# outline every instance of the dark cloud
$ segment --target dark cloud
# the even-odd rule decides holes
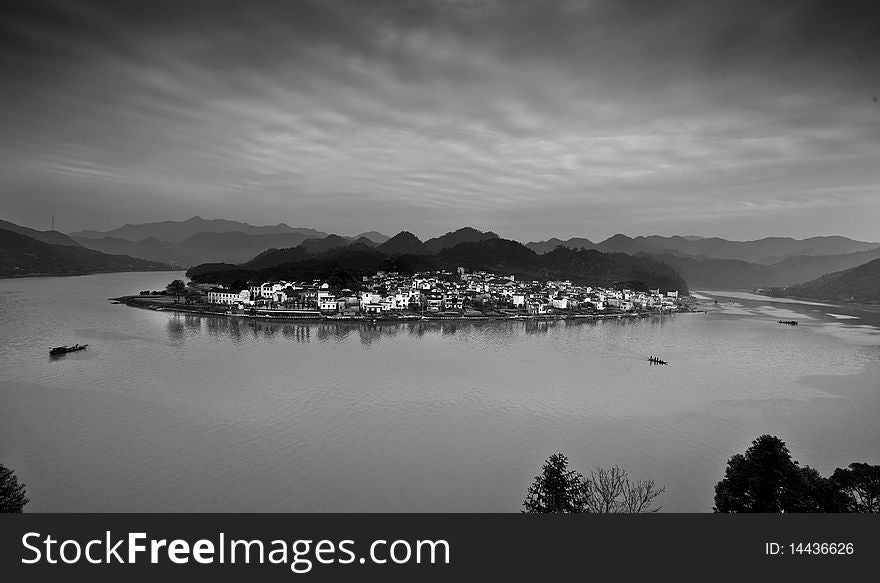
[[[448,0],[432,2],[61,2],[16,2],[0,22],[0,125],[0,187],[9,218],[38,226],[53,212],[74,229],[198,214],[274,223],[280,220],[340,232],[410,229],[426,236],[468,223],[522,239],[575,235],[599,238],[618,232],[702,233],[744,238],[775,234],[802,236],[834,232],[877,240],[880,111],[873,97],[880,92],[880,13],[873,2],[484,1]]]

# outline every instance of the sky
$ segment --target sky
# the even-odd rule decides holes
[[[123,224],[202,217],[313,228],[340,234],[411,231],[424,239],[467,225],[522,241],[578,236],[597,241],[614,234],[704,235],[743,240],[772,236],[843,235],[862,240],[880,241],[880,4],[874,1],[579,1],[276,1],[98,2],[5,2],[0,36],[0,218],[47,230],[54,215],[58,230],[111,229]]]

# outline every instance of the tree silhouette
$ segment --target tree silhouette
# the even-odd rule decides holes
[[[664,492],[665,488],[657,488],[653,480],[635,481],[631,480],[625,471],[616,466],[609,469],[598,468],[592,472],[589,479],[585,479],[583,475],[568,468],[568,459],[561,453],[555,453],[544,463],[542,474],[536,477],[523,504],[523,513],[649,513],[658,512],[660,507],[655,505],[658,497]]]
[[[523,513],[576,513],[585,512],[586,494],[586,483],[583,476],[579,473],[568,469],[568,459],[563,453],[555,453],[549,457],[543,466],[542,473],[535,477],[523,505]]]
[[[0,513],[21,513],[24,506],[29,502],[24,484],[19,484],[14,472],[10,469],[0,464]]]
[[[171,295],[175,296],[175,303],[178,303],[181,296],[185,294],[187,290],[185,282],[183,280],[177,279],[169,283],[166,287],[166,292]]]
[[[753,441],[745,453],[732,456],[728,462],[724,478],[715,485],[715,512],[761,512],[766,513],[789,512],[846,512],[845,502],[832,482],[810,467],[799,467],[797,462],[793,460],[785,443],[776,436],[762,435]]]
[[[866,463],[852,463],[845,469],[837,468],[831,476],[831,480],[847,501],[847,509],[852,512],[867,513],[873,513],[880,512],[880,465],[870,465]]]
[[[655,506],[655,500],[665,491],[665,487],[656,487],[654,479],[633,481],[629,478],[626,471],[616,466],[609,469],[599,468],[592,472],[587,482],[585,506],[588,512],[599,513],[654,513],[659,512],[661,506]]]

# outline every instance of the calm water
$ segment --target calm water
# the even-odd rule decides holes
[[[709,313],[627,321],[443,323],[393,325],[273,324],[151,312],[108,303],[105,298],[164,286],[175,274],[145,273],[0,280],[0,461],[14,469],[28,488],[33,511],[518,511],[530,481],[551,452],[564,451],[579,471],[618,464],[635,477],[652,477],[667,487],[664,510],[707,512],[728,456],[741,451],[761,432],[784,438],[796,459],[826,474],[855,460],[880,464],[880,316],[851,309],[798,303],[773,303],[745,294],[704,302]],[[55,344],[89,342],[90,350],[50,361],[46,350]],[[653,353],[670,361],[667,367],[649,366],[644,359]],[[797,328],[777,325],[779,318],[801,320]]]

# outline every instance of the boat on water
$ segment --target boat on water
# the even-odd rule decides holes
[[[798,325],[798,321],[794,320],[778,320],[778,324],[793,325]]]
[[[86,349],[88,348],[88,344],[76,344],[72,346],[61,346],[55,347],[50,349],[49,354],[53,356],[61,355]]]
[[[657,357],[651,356],[647,359],[650,364],[662,365],[666,365],[669,363]]]

